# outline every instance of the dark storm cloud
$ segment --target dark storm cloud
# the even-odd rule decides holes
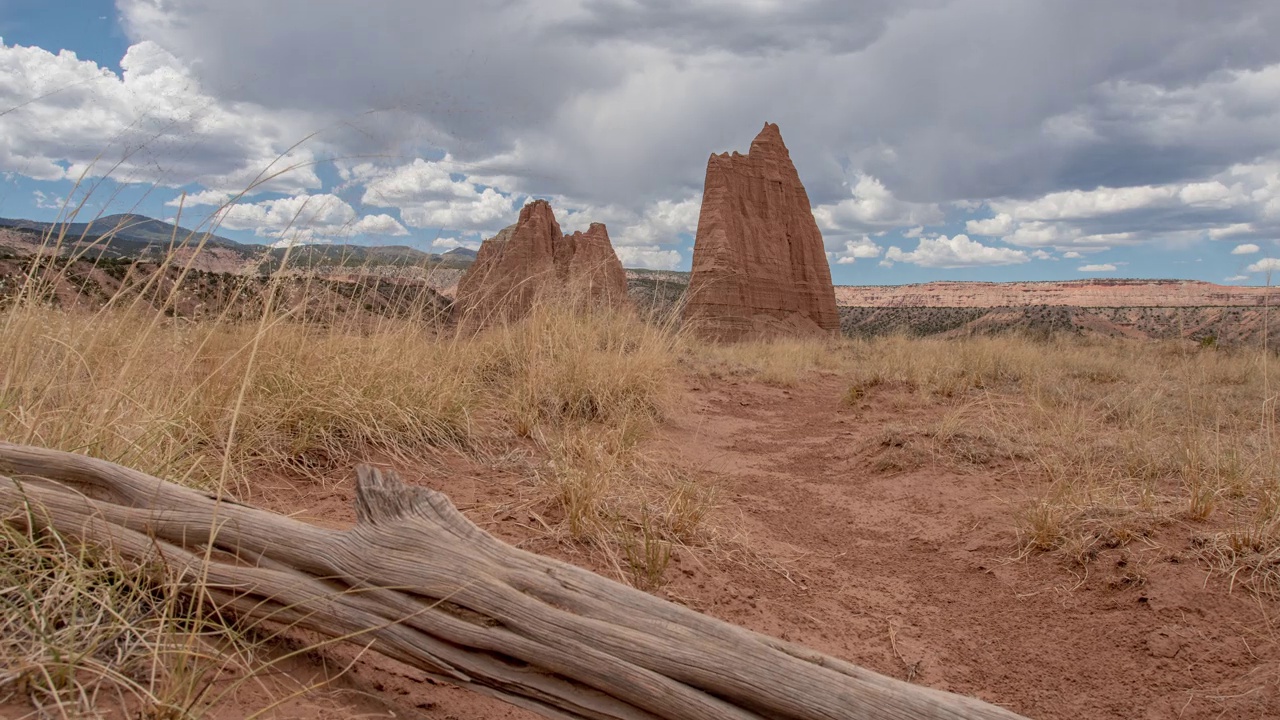
[[[814,2],[729,2],[693,3],[686,0],[589,0],[583,4],[583,16],[564,23],[563,30],[595,43],[617,40],[650,44],[692,54],[721,51],[744,55],[760,55],[806,49],[842,54],[862,50],[882,34],[889,15],[910,10],[914,5],[893,0],[821,0]]]
[[[697,192],[708,153],[745,148],[764,120],[778,122],[816,204],[847,201],[860,173],[873,174],[899,200],[923,204],[1008,197],[1027,198],[1065,189],[1199,180],[1274,153],[1280,142],[1280,96],[1266,71],[1280,61],[1280,4],[1273,1],[1045,0],[679,2],[675,0],[424,3],[413,0],[335,3],[241,0],[119,0],[133,36],[162,42],[217,92],[266,105],[355,120],[337,144],[354,147],[433,145],[482,172],[516,177],[523,190],[631,207]],[[412,133],[380,120],[375,131],[364,131],[359,112],[387,107],[414,119]]]
[[[319,3],[308,0],[225,0],[171,3],[148,0],[119,0],[129,29],[137,38],[151,37],[191,64],[204,83],[224,96],[261,104],[320,112],[360,125],[367,110],[416,115],[434,141],[452,143],[454,152],[486,154],[510,144],[522,129],[539,126],[572,95],[619,82],[623,72],[589,49],[541,34],[551,4],[490,0],[455,3],[400,1]]]
[[[1225,4],[1072,0],[1068,2],[955,2],[937,11],[906,16],[849,67],[844,91],[828,93],[840,105],[828,111],[834,116],[854,120],[831,146],[848,150],[856,163],[884,179],[900,196],[917,200],[1025,196],[1074,187],[1093,187],[1111,172],[1075,161],[1079,156],[1112,157],[1151,155],[1153,149],[1182,156],[1204,167],[1203,154],[1214,154],[1214,171],[1255,156],[1259,148],[1274,142],[1276,123],[1247,127],[1213,115],[1213,88],[1196,91],[1216,77],[1225,82],[1232,58],[1246,58],[1240,69],[1254,69],[1280,60],[1280,47],[1266,38],[1280,31],[1280,23],[1267,2],[1237,2]],[[1175,160],[1150,169],[1143,182],[1167,182],[1187,175]],[[1186,124],[1160,128],[1171,111],[1192,116]],[[840,77],[823,78],[827,88],[840,88]],[[878,152],[877,140],[895,150],[891,157]],[[1157,81],[1162,85],[1149,91],[1142,84]],[[1267,113],[1274,119],[1278,109],[1273,101]],[[1132,178],[1111,174],[1118,182]]]
[[[1105,235],[1123,233],[1140,227],[1144,238],[1148,239],[1180,232],[1205,230],[1249,221],[1250,215],[1237,208],[1201,208],[1174,207],[1161,210],[1143,210],[1121,213],[1105,217],[1084,219],[1075,223],[1086,235]]]

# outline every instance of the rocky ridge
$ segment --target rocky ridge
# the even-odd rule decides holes
[[[626,302],[627,292],[625,272],[613,249],[604,224],[593,223],[587,231],[564,236],[548,201],[537,200],[522,207],[518,221],[483,243],[473,264],[458,282],[455,305],[460,317],[476,322],[515,319],[525,314],[540,295],[551,291],[567,293],[569,297],[594,303],[615,304]]]
[[[946,281],[894,286],[838,286],[835,290],[838,305],[851,307],[958,307],[983,308],[1040,305],[1086,307],[1201,307],[1280,305],[1280,288],[1228,286],[1192,280],[1090,279],[1086,280],[995,283],[989,282],[950,282]]]

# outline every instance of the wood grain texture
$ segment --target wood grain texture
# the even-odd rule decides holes
[[[180,581],[242,617],[295,625],[333,637],[342,636],[450,682],[556,718],[745,720],[749,718],[911,720],[1009,720],[1018,715],[978,700],[898,681],[811,650],[731,625],[559,561],[526,552],[498,541],[465,518],[442,493],[403,484],[393,473],[366,466],[358,468],[356,527],[346,531],[330,531],[174,484],[105,461],[69,453],[0,442],[0,506],[8,523],[35,528],[51,528],[78,542],[107,547],[124,563],[164,563]]]

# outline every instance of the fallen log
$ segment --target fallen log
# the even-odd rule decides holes
[[[0,510],[8,522],[34,529],[52,529],[77,542],[106,547],[126,562],[163,562],[194,590],[245,618],[282,623],[353,641],[418,668],[438,680],[466,687],[554,718],[641,719],[1010,720],[1021,716],[975,699],[899,681],[806,648],[731,625],[559,561],[523,551],[498,541],[465,518],[442,493],[402,483],[393,473],[361,465],[357,472],[357,526],[347,531],[328,530],[173,484],[123,466],[76,454],[0,442]]]

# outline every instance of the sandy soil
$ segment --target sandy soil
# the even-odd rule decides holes
[[[1229,586],[1192,559],[1187,527],[1169,527],[1148,543],[1104,551],[1085,573],[1050,555],[1016,559],[1012,517],[1035,482],[1029,462],[992,456],[981,464],[926,462],[916,469],[896,473],[884,455],[902,450],[882,431],[886,425],[936,422],[942,409],[891,388],[874,390],[857,408],[840,403],[844,385],[838,377],[819,377],[801,388],[785,389],[732,379],[685,379],[682,404],[653,440],[652,451],[664,453],[719,489],[722,507],[717,523],[737,536],[719,553],[679,551],[660,594],[714,616],[819,649],[895,677],[983,698],[1036,719],[1280,717],[1280,645],[1271,618],[1280,608]],[[266,717],[534,718],[494,700],[425,680],[413,669],[348,648],[328,648],[292,659],[276,674],[243,689],[217,717],[243,717],[246,711],[329,676],[327,687],[283,703]],[[478,523],[510,542],[607,572],[597,559],[538,535],[519,504],[524,478],[518,462],[496,468],[453,457],[436,459],[407,478],[445,491]],[[333,527],[351,523],[352,482],[343,479],[326,488],[269,483],[255,502]]]

